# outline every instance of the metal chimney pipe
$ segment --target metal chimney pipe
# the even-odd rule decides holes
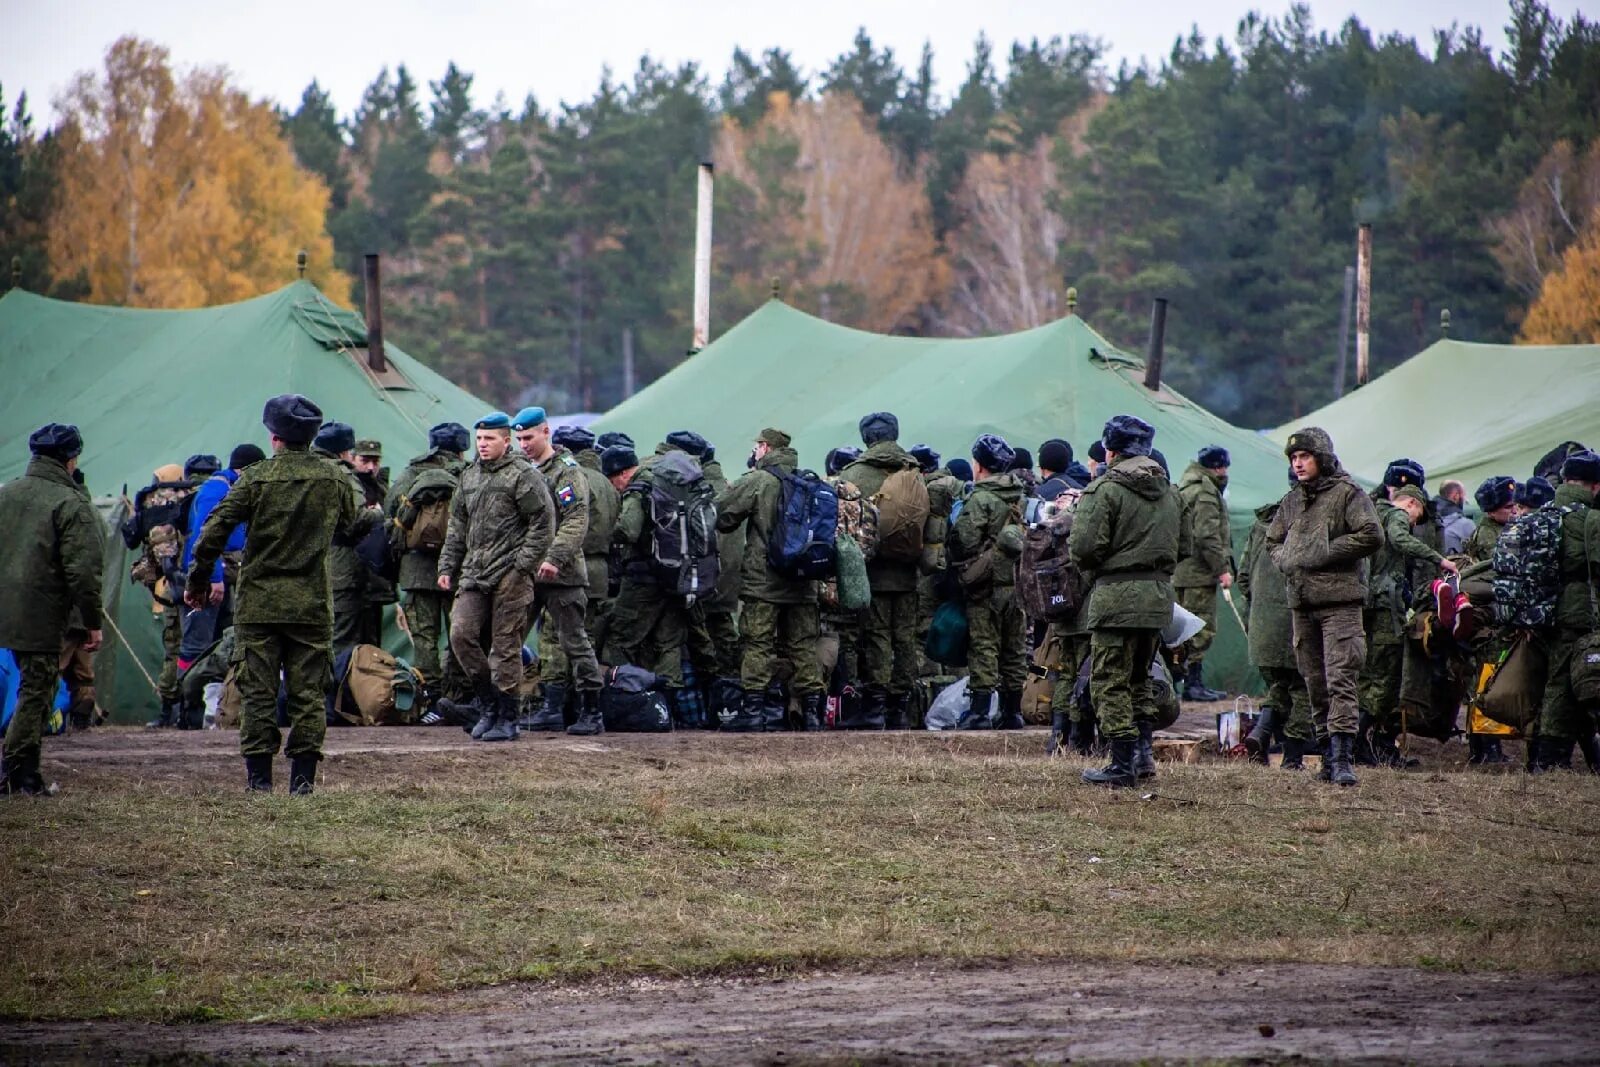
[[[691,351],[697,351],[709,344],[711,255],[713,196],[713,162],[707,161],[700,164],[698,170],[698,197],[694,259],[693,332]]]
[[[369,368],[377,374],[388,370],[384,345],[379,257],[378,253],[369,253],[364,256],[364,277],[367,332],[367,357]]]
[[[1361,223],[1358,232],[1357,291],[1356,316],[1356,387],[1366,384],[1369,379],[1371,284],[1372,228],[1370,223]]]
[[[1152,391],[1159,391],[1164,351],[1164,337],[1168,300],[1157,296],[1152,303],[1150,331],[1144,383],[1145,387]]]

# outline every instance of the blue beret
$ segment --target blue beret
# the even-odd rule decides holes
[[[582,451],[594,448],[596,441],[595,435],[586,429],[578,426],[563,426],[556,429],[552,435],[552,443],[559,446],[565,447],[573,451]]]
[[[667,444],[697,458],[701,457],[708,446],[707,440],[700,435],[690,430],[677,430],[668,434],[665,439]]]
[[[1421,464],[1409,458],[1400,458],[1391,462],[1386,469],[1383,481],[1384,486],[1395,488],[1411,485],[1422,487],[1425,483],[1425,471]]]
[[[1562,480],[1593,483],[1600,482],[1600,455],[1591,450],[1587,449],[1569,454],[1562,466],[1561,474]]]
[[[991,472],[1004,472],[1010,468],[1015,459],[1015,451],[1002,437],[992,434],[983,434],[974,442],[971,452],[973,459]]]
[[[312,442],[313,446],[326,452],[337,455],[353,450],[355,446],[355,433],[351,425],[336,421],[329,421],[322,425]]]
[[[899,425],[896,416],[887,412],[875,412],[865,416],[860,420],[859,427],[861,439],[868,446],[883,441],[895,441],[899,434]]]
[[[30,434],[29,444],[32,455],[53,457],[64,462],[81,454],[83,443],[80,432],[75,425],[50,423]]]
[[[524,430],[543,425],[547,420],[547,415],[545,409],[539,406],[529,406],[522,409],[511,419],[511,427],[516,430]]]
[[[632,449],[636,448],[635,442],[628,434],[618,431],[609,431],[599,435],[596,440],[597,447],[603,451],[612,447],[620,445]]]
[[[499,411],[493,411],[481,417],[475,424],[475,429],[510,429],[512,424],[510,417],[506,413]]]
[[[1104,426],[1101,438],[1105,451],[1131,455],[1150,455],[1155,431],[1149,423],[1132,415],[1118,415],[1111,418]]]
[[[1554,488],[1546,478],[1535,475],[1517,486],[1514,496],[1515,503],[1530,508],[1537,508],[1554,500]]]
[[[634,467],[639,466],[637,456],[633,448],[622,445],[614,445],[605,449],[600,456],[600,465],[602,473],[606,476],[610,477]]]
[[[197,454],[189,457],[184,464],[184,474],[186,478],[202,474],[208,476],[218,472],[221,468],[220,461],[215,455],[205,454]]]
[[[970,483],[973,479],[973,471],[969,462],[964,458],[956,457],[946,463],[946,468],[951,474],[964,483]]]
[[[930,473],[939,467],[941,460],[940,454],[933,450],[930,445],[923,443],[918,443],[908,450],[909,454],[918,461],[921,469],[924,473]]]
[[[829,451],[825,458],[825,473],[830,476],[835,476],[861,456],[861,450],[852,446],[841,446]]]
[[[465,426],[454,422],[447,422],[433,426],[429,432],[429,448],[464,454],[472,446],[472,436]]]
[[[1198,454],[1198,462],[1201,467],[1213,469],[1226,467],[1230,467],[1230,457],[1227,449],[1219,445],[1210,445],[1201,449]]]
[[[263,423],[272,435],[290,444],[308,444],[313,440],[322,424],[323,414],[318,406],[303,395],[295,394],[283,394],[267,400],[263,415]]]
[[[1513,478],[1501,475],[1485,479],[1476,490],[1474,495],[1477,503],[1484,512],[1491,512],[1507,506],[1514,502],[1516,486]]]

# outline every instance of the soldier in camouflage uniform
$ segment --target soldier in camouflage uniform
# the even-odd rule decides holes
[[[586,627],[588,578],[584,548],[588,532],[590,491],[584,473],[576,458],[564,447],[552,444],[552,430],[543,407],[526,407],[511,422],[521,452],[545,478],[555,507],[555,532],[535,575],[536,601],[530,623],[542,612],[544,624],[540,643],[559,647],[563,655],[562,675],[551,674],[565,689],[566,671],[570,669],[579,704],[577,720],[567,728],[562,702],[545,701],[536,712],[522,720],[533,730],[589,735],[605,732],[597,700],[604,681]],[[548,632],[556,640],[544,643],[543,634]]]
[[[282,739],[276,716],[281,675],[291,733],[284,750],[290,759],[290,793],[312,793],[326,728],[325,693],[331,675],[332,600],[327,560],[336,534],[358,539],[379,517],[360,506],[348,473],[307,449],[322,423],[322,411],[302,395],[286,394],[267,401],[262,419],[272,437],[273,456],[250,466],[213,510],[196,543],[185,600],[197,607],[209,596],[209,576],[233,529],[242,522],[248,527],[240,574],[234,627],[238,685],[243,709],[239,739],[250,791],[271,791],[273,761]]]
[[[43,728],[54,702],[61,656],[71,622],[82,628],[81,650],[91,654],[101,645],[101,524],[78,478],[77,465],[83,441],[75,425],[48,424],[29,436],[32,457],[24,475],[0,487],[0,632],[0,646],[11,650],[22,679],[0,762],[0,793],[42,795],[52,791],[40,774]]]
[[[930,509],[924,532],[924,554],[919,567],[918,592],[918,624],[917,633],[919,648],[924,640],[939,602],[934,583],[947,566],[947,544],[950,534],[950,515],[956,501],[966,494],[966,486],[940,465],[941,456],[925,443],[912,446],[910,453],[918,462],[929,495]],[[932,673],[930,664],[925,664],[924,673]]]
[[[352,455],[352,462],[358,482],[362,489],[364,507],[380,511],[384,509],[390,491],[391,471],[382,465],[382,444],[374,439],[356,440]],[[395,581],[363,564],[361,571],[362,586],[361,593],[362,642],[370,644],[382,644],[383,607],[396,604],[399,598]]]
[[[379,627],[364,600],[366,566],[361,561],[356,550],[360,537],[335,531],[328,562],[333,608],[333,647],[335,655],[358,643],[376,644],[380,638]],[[366,494],[356,474],[354,463],[355,434],[353,428],[343,422],[329,421],[321,427],[312,443],[311,453],[341,472],[354,502],[359,509],[366,509]]]
[[[980,435],[972,447],[974,487],[950,532],[951,564],[958,568],[966,597],[969,632],[969,707],[958,719],[958,729],[988,729],[991,696],[999,689],[999,729],[1022,729],[1021,696],[1027,673],[1025,619],[1015,594],[1015,566],[1021,551],[1023,484],[1011,470],[1017,457],[1007,442],[994,434]]]
[[[1184,540],[1183,506],[1165,473],[1151,456],[1154,428],[1136,417],[1121,414],[1106,423],[1102,436],[1106,457],[1106,470],[1085,489],[1076,506],[1068,556],[1091,584],[1087,621],[1090,628],[1091,691],[1101,734],[1110,747],[1110,763],[1104,769],[1084,771],[1083,780],[1090,784],[1123,787],[1156,773],[1149,745],[1158,711],[1149,680],[1149,668],[1158,650],[1161,630],[1171,619],[1174,596],[1171,580]]]
[[[405,595],[404,610],[413,648],[414,664],[423,677],[429,704],[435,704],[441,697],[455,704],[466,703],[467,695],[464,676],[447,639],[448,622],[453,598],[438,588],[439,548],[401,548],[398,585]],[[463,455],[472,444],[470,432],[462,425],[453,422],[437,424],[429,430],[429,451],[412,459],[391,486],[384,508],[392,521],[424,472],[445,472],[457,482],[466,465]],[[441,638],[445,639],[443,657],[440,651]]]
[[[452,500],[449,527],[439,563],[439,589],[455,594],[450,630],[452,647],[475,693],[479,719],[472,731],[475,740],[496,742],[516,739],[520,712],[523,669],[521,654],[535,600],[535,578],[547,558],[555,528],[555,507],[545,478],[511,448],[511,418],[495,411],[476,422],[476,461],[465,469]]]
[[[742,732],[784,729],[787,705],[779,688],[777,665],[780,657],[792,664],[794,690],[801,700],[803,730],[821,730],[824,689],[817,659],[819,626],[816,582],[788,577],[773,568],[765,551],[745,552],[741,585],[741,615],[744,647],[741,677],[743,696],[741,709],[721,726],[725,731]],[[745,531],[748,545],[767,546],[781,507],[782,474],[793,474],[799,462],[787,432],[767,427],[755,441],[756,467],[716,499],[719,532]]]
[[[882,552],[867,565],[872,595],[864,629],[866,704],[858,724],[865,729],[882,729],[889,722],[904,723],[909,694],[920,669],[918,579],[919,561],[893,558]],[[886,480],[899,471],[920,469],[917,461],[898,445],[899,420],[891,413],[878,412],[862,417],[859,428],[866,451],[839,474],[858,487],[869,501],[879,494]]]
[[[1283,740],[1283,769],[1304,769],[1303,756],[1314,749],[1316,739],[1308,690],[1300,674],[1292,643],[1292,622],[1285,581],[1265,548],[1266,533],[1280,506],[1277,502],[1257,508],[1238,576],[1238,587],[1247,607],[1249,662],[1258,669],[1269,688],[1258,722],[1245,741],[1252,762],[1266,764],[1273,733],[1281,733]]]
[[[738,621],[745,533],[742,529],[720,534],[718,544],[720,571],[715,593],[698,602],[702,626],[691,630],[691,659],[703,677],[710,675],[720,679],[738,679],[742,668],[741,638]],[[704,476],[718,496],[727,491],[729,484],[712,445],[699,435],[689,431],[677,431],[667,439],[698,459]],[[702,629],[707,639],[704,649],[696,649],[696,632]]]
[[[837,580],[819,584],[819,647],[832,646],[826,659],[832,659],[832,667],[824,682],[829,692],[838,696],[837,727],[854,729],[860,725],[863,706],[861,688],[865,668],[862,655],[865,615],[865,609],[846,610],[838,601]],[[846,528],[862,530],[858,542],[869,560],[876,541],[876,511],[857,487],[840,476],[843,469],[860,456],[861,450],[851,446],[842,446],[828,451],[824,462],[825,475],[839,497],[841,534]]]
[[[195,485],[184,475],[182,467],[177,463],[160,466],[153,472],[151,484],[138,493],[131,513],[123,525],[122,533],[126,546],[140,553],[131,568],[131,579],[148,588],[162,622],[163,661],[156,683],[162,712],[146,724],[150,728],[165,728],[177,725],[181,698],[177,658],[181,648],[183,611],[181,590],[172,586],[179,573],[185,531],[177,520],[180,503],[195,491]]]
[[[1481,483],[1474,494],[1482,515],[1464,546],[1464,553],[1475,563],[1490,561],[1501,531],[1513,517],[1516,483],[1511,477],[1502,475],[1488,478]]]
[[[1179,677],[1174,678],[1185,700],[1205,702],[1223,699],[1225,694],[1207,687],[1203,678],[1202,661],[1215,636],[1217,624],[1217,589],[1230,589],[1233,580],[1230,521],[1223,493],[1227,485],[1230,458],[1226,449],[1214,444],[1200,450],[1196,461],[1188,465],[1177,485],[1192,536],[1192,552],[1180,561],[1172,579],[1179,603],[1204,621],[1204,628],[1182,646],[1177,655]]]
[[[1600,630],[1600,616],[1596,610],[1596,587],[1600,580],[1600,511],[1596,511],[1596,495],[1600,490],[1600,455],[1587,449],[1569,454],[1561,467],[1562,484],[1555,488],[1554,509],[1569,509],[1561,520],[1559,543],[1561,587],[1556,600],[1554,621],[1541,635],[1548,650],[1548,669],[1538,724],[1535,757],[1531,768],[1534,773],[1570,768],[1573,744],[1580,744],[1591,772],[1600,774],[1600,743],[1596,737],[1596,716],[1600,707],[1582,704],[1574,691],[1572,671],[1580,640]]]

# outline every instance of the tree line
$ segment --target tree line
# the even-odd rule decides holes
[[[977,336],[1034,327],[1066,313],[1066,288],[1076,287],[1079,313],[1117,345],[1142,349],[1152,296],[1170,299],[1168,380],[1219,415],[1244,425],[1272,426],[1333,398],[1343,285],[1359,222],[1374,224],[1372,347],[1375,374],[1430,344],[1448,307],[1453,337],[1483,341],[1600,342],[1600,25],[1555,18],[1541,0],[1514,0],[1507,13],[1507,52],[1495,56],[1476,28],[1438,30],[1428,42],[1375,33],[1352,18],[1335,33],[1315,31],[1308,7],[1245,15],[1228,41],[1185,34],[1161,60],[1107,70],[1103,42],[1081,35],[1016,42],[1002,52],[980,36],[958,87],[939,93],[928,47],[909,64],[863,32],[821,71],[803,71],[783,48],[735,53],[719,82],[693,62],[672,67],[646,56],[623,78],[605,70],[592,97],[572,104],[479,99],[471,74],[452,64],[425,85],[406,67],[380,71],[347,116],[314,81],[291,109],[251,100],[213,70],[177,75],[164,48],[128,37],[111,46],[104,71],[80,76],[60,100],[61,124],[39,133],[19,98],[0,132],[0,254],[21,259],[23,285],[66,298],[148,306],[189,306],[242,298],[283,284],[298,248],[309,250],[310,276],[337,300],[359,302],[361,254],[384,254],[386,329],[409,351],[482,396],[538,397],[554,408],[604,410],[624,396],[626,351],[640,385],[680,363],[689,341],[696,164],[717,164],[713,334],[760,306],[776,279],[787,302],[860,329],[934,336]]]

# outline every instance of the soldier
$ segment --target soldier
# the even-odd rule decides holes
[[[1490,561],[1501,531],[1513,516],[1516,483],[1511,477],[1502,475],[1485,479],[1475,491],[1475,499],[1482,512],[1482,516],[1464,545],[1464,553],[1474,562]]]
[[[1519,483],[1515,492],[1513,508],[1513,517],[1520,517],[1543,506],[1554,499],[1555,489],[1548,480],[1535,474],[1525,482]]]
[[[1056,499],[1068,489],[1082,489],[1092,477],[1084,466],[1074,460],[1072,447],[1068,441],[1058,438],[1053,438],[1041,443],[1038,455],[1041,479],[1035,494],[1042,500],[1048,502]]]
[[[1586,449],[1568,455],[1561,468],[1562,485],[1556,487],[1552,506],[1562,512],[1559,543],[1561,585],[1555,607],[1554,621],[1542,634],[1548,653],[1548,671],[1538,723],[1536,754],[1531,769],[1535,773],[1570,768],[1574,742],[1581,744],[1592,773],[1600,773],[1600,756],[1595,737],[1597,707],[1580,703],[1573,686],[1573,663],[1579,641],[1600,629],[1600,619],[1595,606],[1595,586],[1600,580],[1600,511],[1595,510],[1596,494],[1600,489],[1600,455]]]
[[[914,559],[895,552],[886,539],[867,566],[872,598],[864,628],[866,703],[859,721],[863,729],[883,729],[888,722],[904,723],[909,695],[920,667],[918,640],[919,616],[917,586],[920,551]],[[875,412],[860,419],[859,430],[866,451],[839,474],[879,508],[881,521],[891,513],[915,514],[919,535],[931,512],[922,501],[885,499],[883,486],[897,473],[918,471],[919,463],[897,444],[899,424],[893,413]],[[891,532],[886,524],[880,526],[880,535]],[[927,487],[918,485],[923,497]]]
[[[328,563],[332,593],[333,617],[333,647],[335,655],[358,643],[377,644],[381,637],[381,612],[377,620],[364,600],[366,566],[355,551],[360,539],[341,532],[335,532]],[[353,500],[358,508],[366,508],[366,493],[357,476],[354,464],[355,433],[352,427],[342,422],[330,421],[321,427],[312,443],[311,452],[343,473]]]
[[[1296,657],[1308,690],[1319,740],[1328,739],[1322,778],[1348,787],[1358,784],[1351,765],[1359,715],[1358,681],[1366,649],[1361,613],[1367,597],[1366,559],[1382,547],[1384,536],[1372,501],[1340,467],[1330,436],[1321,428],[1309,427],[1292,433],[1285,449],[1298,483],[1282,500],[1264,539],[1273,562],[1284,576],[1292,619]]]
[[[1257,508],[1238,576],[1238,587],[1247,605],[1249,662],[1258,669],[1269,688],[1258,722],[1245,741],[1251,760],[1266,765],[1273,733],[1281,733],[1283,740],[1283,770],[1303,770],[1303,756],[1315,748],[1315,732],[1309,694],[1298,668],[1292,642],[1292,621],[1285,580],[1266,550],[1266,534],[1281,505],[1277,502]],[[1290,471],[1291,483],[1297,481]]]
[[[78,460],[84,443],[76,426],[49,423],[28,438],[32,458],[23,476],[0,487],[0,606],[0,646],[12,650],[21,677],[19,693],[0,756],[0,793],[41,796],[56,791],[44,782],[40,769],[43,728],[54,702],[62,653],[68,641],[69,624],[75,621],[84,633],[77,647],[89,654],[100,648],[102,619],[100,522],[78,478]]]
[[[281,676],[291,734],[284,749],[290,760],[290,793],[305,796],[313,791],[326,728],[325,691],[331,668],[332,606],[328,559],[336,534],[358,539],[378,518],[360,507],[349,477],[334,464],[307,451],[322,422],[322,410],[302,395],[284,394],[267,401],[263,415],[274,455],[248,468],[210,514],[197,542],[185,598],[195,608],[209,599],[211,571],[235,526],[247,524],[234,627],[241,711],[240,744],[250,791],[272,791],[272,763],[281,741],[277,712]]]
[[[1177,484],[1192,534],[1192,552],[1179,563],[1172,580],[1181,605],[1204,621],[1204,628],[1181,647],[1177,654],[1178,674],[1173,681],[1182,688],[1183,700],[1212,703],[1227,695],[1204,685],[1203,659],[1217,632],[1217,588],[1232,588],[1232,549],[1230,523],[1223,492],[1227,488],[1230,457],[1226,449],[1213,444],[1200,450],[1196,461],[1190,463]]]
[[[186,499],[194,493],[194,483],[185,475],[183,467],[175,463],[157,467],[148,486],[138,492],[120,531],[127,547],[140,553],[129,571],[132,579],[148,588],[161,621],[163,659],[156,686],[161,708],[160,716],[145,724],[152,729],[178,726],[181,695],[177,662],[182,642],[183,612],[181,591],[173,584],[179,581],[184,534],[182,519]]]
[[[1087,622],[1090,629],[1090,688],[1102,738],[1109,742],[1110,762],[1106,768],[1083,772],[1086,783],[1123,788],[1155,773],[1153,758],[1146,749],[1158,711],[1149,681],[1149,668],[1158,651],[1161,631],[1171,620],[1174,595],[1171,578],[1178,561],[1184,528],[1182,504],[1167,475],[1150,456],[1155,430],[1135,416],[1118,415],[1106,423],[1102,435],[1105,457],[1104,473],[1090,483],[1076,505],[1069,557],[1091,583]]]
[[[464,469],[452,500],[448,532],[440,555],[438,588],[454,595],[450,631],[452,648],[475,694],[479,718],[471,733],[475,740],[494,742],[515,740],[521,703],[522,649],[535,599],[535,577],[548,554],[555,527],[554,505],[545,478],[511,449],[511,417],[497,410],[475,423],[476,461]]]
[[[715,662],[715,674],[719,679],[738,679],[742,669],[741,637],[737,621],[741,590],[742,566],[746,540],[744,531],[735,530],[719,536],[719,577],[714,595],[702,601],[704,626],[710,638]],[[704,477],[719,496],[728,489],[729,483],[715,454],[714,446],[691,433],[704,444],[699,456]]]
[[[543,407],[527,407],[511,421],[520,450],[545,478],[555,507],[555,532],[535,575],[536,598],[529,624],[541,612],[563,655],[563,673],[559,676],[565,689],[566,671],[570,670],[579,701],[578,719],[568,728],[564,720],[563,702],[546,701],[539,711],[526,719],[530,729],[555,732],[564,728],[573,735],[595,735],[605,732],[597,700],[604,681],[586,627],[588,577],[584,547],[588,532],[590,491],[579,462],[565,447],[553,445],[551,427]]]
[[[940,455],[926,444],[917,444],[909,452],[918,462],[929,497],[929,513],[923,536],[924,544],[922,559],[919,563],[917,640],[919,647],[923,644],[939,599],[935,591],[935,582],[948,565],[947,548],[951,524],[950,516],[956,501],[965,495],[967,487],[940,465]],[[925,664],[924,673],[932,673]]]
[[[1027,673],[1025,621],[1015,595],[1015,566],[1022,547],[1022,502],[1025,494],[1022,481],[1014,471],[1015,455],[1008,443],[998,435],[984,434],[972,446],[975,485],[951,530],[951,552],[966,595],[969,632],[969,707],[957,722],[960,729],[988,729],[991,695],[999,689],[999,729],[1022,729],[1021,696]]]
[[[385,511],[396,526],[394,536],[400,550],[398,585],[404,596],[404,612],[413,649],[414,664],[424,680],[427,722],[438,708],[457,713],[468,701],[464,676],[446,635],[453,597],[438,587],[439,555],[445,538],[436,518],[429,519],[441,509],[446,513],[466,465],[463,455],[472,445],[471,433],[459,423],[446,422],[430,428],[427,452],[412,459],[393,483],[385,503]],[[445,638],[443,658],[440,651],[441,638]]]
[[[392,573],[380,574],[364,561],[361,570],[362,589],[360,598],[363,630],[362,641],[369,644],[381,644],[383,608],[398,603],[398,591]],[[363,493],[364,506],[375,511],[383,512],[390,488],[390,470],[382,465],[382,444],[374,439],[356,440],[352,453],[352,464]]]
[[[231,534],[225,546],[223,555],[214,566],[210,576],[211,592],[206,609],[187,613],[180,657],[189,663],[196,659],[219,638],[222,632],[232,625],[233,594],[246,534],[245,527],[238,527]],[[197,490],[191,504],[183,560],[183,570],[186,575],[192,570],[193,550],[205,522],[245,469],[267,457],[258,445],[246,442],[235,447],[230,454],[227,467],[208,477]]]
[[[824,688],[817,659],[819,624],[816,582],[788,576],[772,567],[767,551],[754,549],[744,552],[741,585],[741,617],[744,648],[741,675],[743,698],[741,709],[721,727],[731,733],[782,729],[787,714],[776,669],[780,656],[792,664],[794,691],[800,698],[804,731],[822,730]],[[781,509],[782,477],[795,472],[798,460],[787,433],[768,427],[757,437],[754,448],[756,466],[716,499],[717,525],[722,533],[745,529],[746,544],[765,549]]]
[[[862,701],[860,692],[864,670],[862,661],[865,609],[848,610],[819,596],[821,632],[825,639],[837,639],[837,652],[828,682],[830,692],[836,692],[838,699],[837,727],[845,729],[861,728]],[[844,468],[860,457],[861,450],[852,446],[840,446],[827,452],[824,465],[825,475],[838,493],[841,516],[841,533],[853,521],[857,527],[870,515],[870,543],[876,547],[876,513],[866,501],[860,489],[840,476]]]
[[[1087,458],[1086,466],[1090,474],[1091,480],[1103,473],[1106,463],[1106,453],[1103,441],[1097,439],[1089,447],[1086,452]]]

